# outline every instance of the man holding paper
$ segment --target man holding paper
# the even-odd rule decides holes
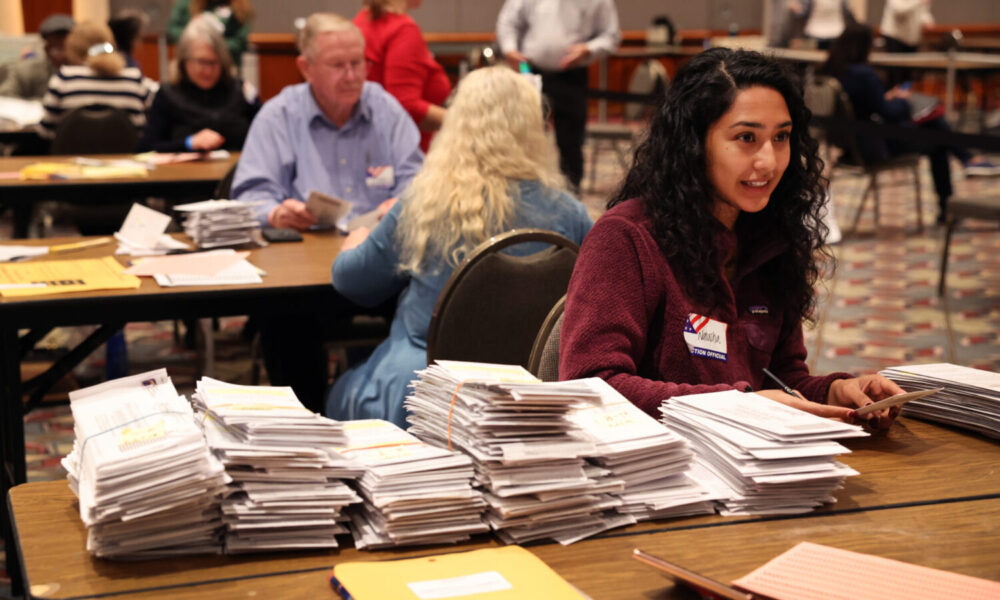
[[[349,218],[374,211],[387,200],[397,197],[420,168],[423,160],[418,129],[400,104],[378,84],[365,81],[364,38],[351,21],[327,12],[310,15],[298,36],[299,55],[296,61],[306,83],[286,87],[279,95],[265,104],[251,125],[233,184],[233,199],[259,202],[254,211],[262,225],[306,230],[317,223],[316,215],[307,208],[305,201],[314,190],[353,204],[348,215],[337,223],[344,229]]]

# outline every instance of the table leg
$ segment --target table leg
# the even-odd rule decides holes
[[[26,473],[23,416],[20,388],[20,357],[18,336],[16,328],[9,326],[0,326],[0,391],[0,416],[0,432],[3,436],[0,445],[0,517],[6,556],[6,569],[11,579],[12,593],[16,596],[20,594],[22,585],[20,567],[14,540],[7,499],[10,488],[26,481]]]
[[[945,104],[946,118],[950,123],[954,123],[955,116],[954,107],[954,97],[956,74],[954,51],[949,49],[946,74],[946,85]]]

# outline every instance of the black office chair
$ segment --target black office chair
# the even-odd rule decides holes
[[[231,189],[238,163],[239,162],[233,164],[224,177],[218,183],[214,191],[214,198],[219,199],[229,199],[231,195]]]
[[[565,294],[554,305],[543,322],[534,343],[529,360],[528,370],[542,381],[558,381],[559,351],[565,304]]]
[[[69,112],[57,125],[51,147],[50,154],[103,154],[130,153],[135,152],[139,138],[139,133],[127,114],[123,111],[114,107],[101,105],[94,105],[75,109]]]
[[[857,136],[851,131],[833,127],[825,130],[813,129],[814,136],[829,146],[838,147],[843,153],[834,170],[867,177],[868,182],[860,201],[849,232],[855,231],[869,196],[873,198],[874,221],[877,228],[879,217],[879,175],[888,171],[904,169],[912,173],[915,194],[917,225],[918,232],[922,232],[923,226],[920,175],[920,154],[913,153],[891,157],[881,161],[871,161],[866,159],[861,151]],[[807,81],[804,92],[805,103],[815,116],[838,118],[850,121],[855,120],[853,108],[849,98],[837,79],[833,77],[816,76]]]
[[[509,364],[528,365],[532,347],[540,326],[554,303],[565,294],[578,252],[577,244],[556,233],[538,229],[519,229],[496,236],[480,245],[459,265],[442,290],[431,317],[427,343],[427,363],[440,359],[450,359]],[[517,256],[500,252],[515,245],[539,241],[552,246],[533,254]]]

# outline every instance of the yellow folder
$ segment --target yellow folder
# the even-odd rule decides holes
[[[534,554],[518,546],[502,547],[392,561],[352,562],[335,565],[330,577],[331,584],[344,600],[410,599],[414,600],[457,599],[579,600],[585,597]]]

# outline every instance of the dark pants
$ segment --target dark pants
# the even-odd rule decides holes
[[[946,214],[948,200],[953,193],[951,174],[948,154],[952,154],[965,164],[973,157],[967,149],[960,147],[911,142],[903,140],[887,139],[887,144],[890,155],[897,155],[914,152],[926,155],[930,160],[932,177],[940,208],[939,220]],[[950,131],[950,127],[942,116],[917,125],[922,128]]]
[[[325,411],[327,389],[329,382],[329,356],[325,346],[325,340],[341,337],[356,315],[382,316],[391,321],[396,302],[395,297],[377,307],[370,308],[362,307],[336,294],[333,302],[320,313],[299,311],[292,307],[286,313],[253,316],[261,337],[261,348],[270,385],[291,386],[298,398],[307,409],[322,415]]]
[[[578,190],[583,176],[583,148],[587,117],[587,103],[588,69],[583,67],[561,71],[550,71],[538,70],[542,77],[542,90],[550,105],[555,131],[556,140],[560,155],[560,168],[573,188]]]

